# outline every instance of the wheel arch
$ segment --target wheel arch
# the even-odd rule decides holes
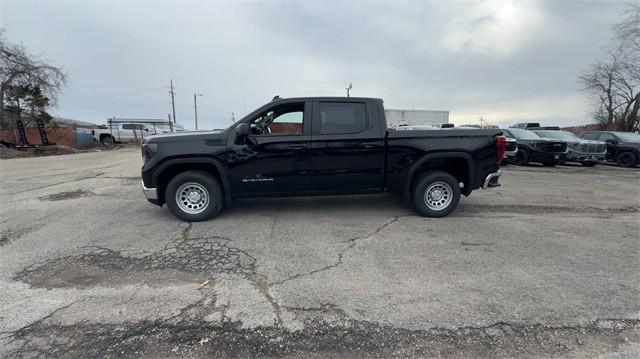
[[[463,152],[441,152],[439,153],[433,153],[425,155],[412,166],[407,173],[407,177],[405,181],[404,190],[405,198],[409,200],[411,195],[411,191],[416,179],[423,173],[430,170],[441,170],[449,173],[455,177],[459,182],[463,182],[464,186],[461,190],[462,194],[466,195],[470,194],[474,186],[472,182],[472,177],[474,172],[473,163],[473,159],[470,154]]]
[[[163,161],[155,169],[151,177],[151,185],[157,189],[158,193],[158,199],[161,204],[165,203],[165,189],[170,180],[176,175],[183,172],[193,170],[200,170],[208,173],[214,176],[219,182],[222,187],[225,205],[229,206],[232,202],[231,190],[228,178],[228,172],[225,166],[218,160],[214,158],[204,157],[188,157],[186,158],[174,158]]]

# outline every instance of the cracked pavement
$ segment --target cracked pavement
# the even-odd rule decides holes
[[[173,218],[167,209],[146,203],[139,187],[140,153],[136,148],[42,158],[0,160],[0,232],[0,356],[101,357],[317,356],[528,357],[640,357],[640,171],[612,166],[506,167],[500,188],[472,193],[449,218],[435,219],[420,218],[399,198],[393,195],[244,200],[211,221],[188,224]]]

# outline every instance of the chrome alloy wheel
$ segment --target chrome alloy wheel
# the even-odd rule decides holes
[[[178,206],[183,212],[190,214],[198,214],[204,211],[209,206],[210,198],[209,193],[205,187],[198,183],[192,182],[188,182],[181,185],[176,192],[175,199]]]
[[[435,211],[445,210],[451,203],[453,199],[453,191],[451,187],[447,182],[437,181],[428,186],[424,194],[424,201],[428,208]]]

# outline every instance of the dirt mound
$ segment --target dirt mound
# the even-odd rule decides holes
[[[6,159],[9,158],[32,157],[58,155],[71,154],[77,153],[79,151],[70,147],[62,145],[52,145],[48,146],[42,146],[30,148],[17,149],[15,148],[9,148],[4,146],[0,147],[0,158]]]

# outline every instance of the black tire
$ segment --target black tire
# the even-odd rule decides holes
[[[515,159],[515,163],[518,165],[528,165],[530,156],[529,151],[523,148],[519,148],[517,153],[516,154]]]
[[[623,151],[625,152],[620,152],[616,157],[616,162],[620,165],[624,167],[635,167],[638,163],[638,159],[636,155],[632,152],[628,151]]]
[[[447,216],[456,208],[460,198],[460,191],[459,184],[456,178],[447,172],[439,171],[431,171],[421,175],[415,181],[412,191],[412,201],[415,208],[419,215],[426,217],[433,217],[435,218]],[[443,196],[436,198],[432,197],[426,198],[428,190],[434,194]],[[433,208],[438,207],[437,203],[441,203],[442,208]],[[426,203],[430,200],[430,206]],[[438,190],[441,192],[433,192]]]
[[[597,165],[598,163],[599,162],[595,162],[591,161],[592,162],[582,162],[581,164],[584,166],[589,167],[593,167]]]
[[[109,135],[105,135],[101,137],[100,141],[104,146],[108,147],[112,147],[115,143],[115,141],[113,137]]]
[[[220,184],[216,178],[208,173],[200,171],[188,171],[179,174],[172,178],[168,184],[165,191],[165,201],[167,206],[174,216],[184,221],[191,222],[204,221],[212,218],[218,214],[222,208],[224,201]],[[182,198],[182,203],[178,204],[176,194],[179,190],[185,194],[189,190],[189,194]],[[199,201],[193,203],[187,198],[193,192]],[[208,200],[205,205],[203,198],[207,198],[208,194]],[[189,210],[188,206],[194,206]]]

